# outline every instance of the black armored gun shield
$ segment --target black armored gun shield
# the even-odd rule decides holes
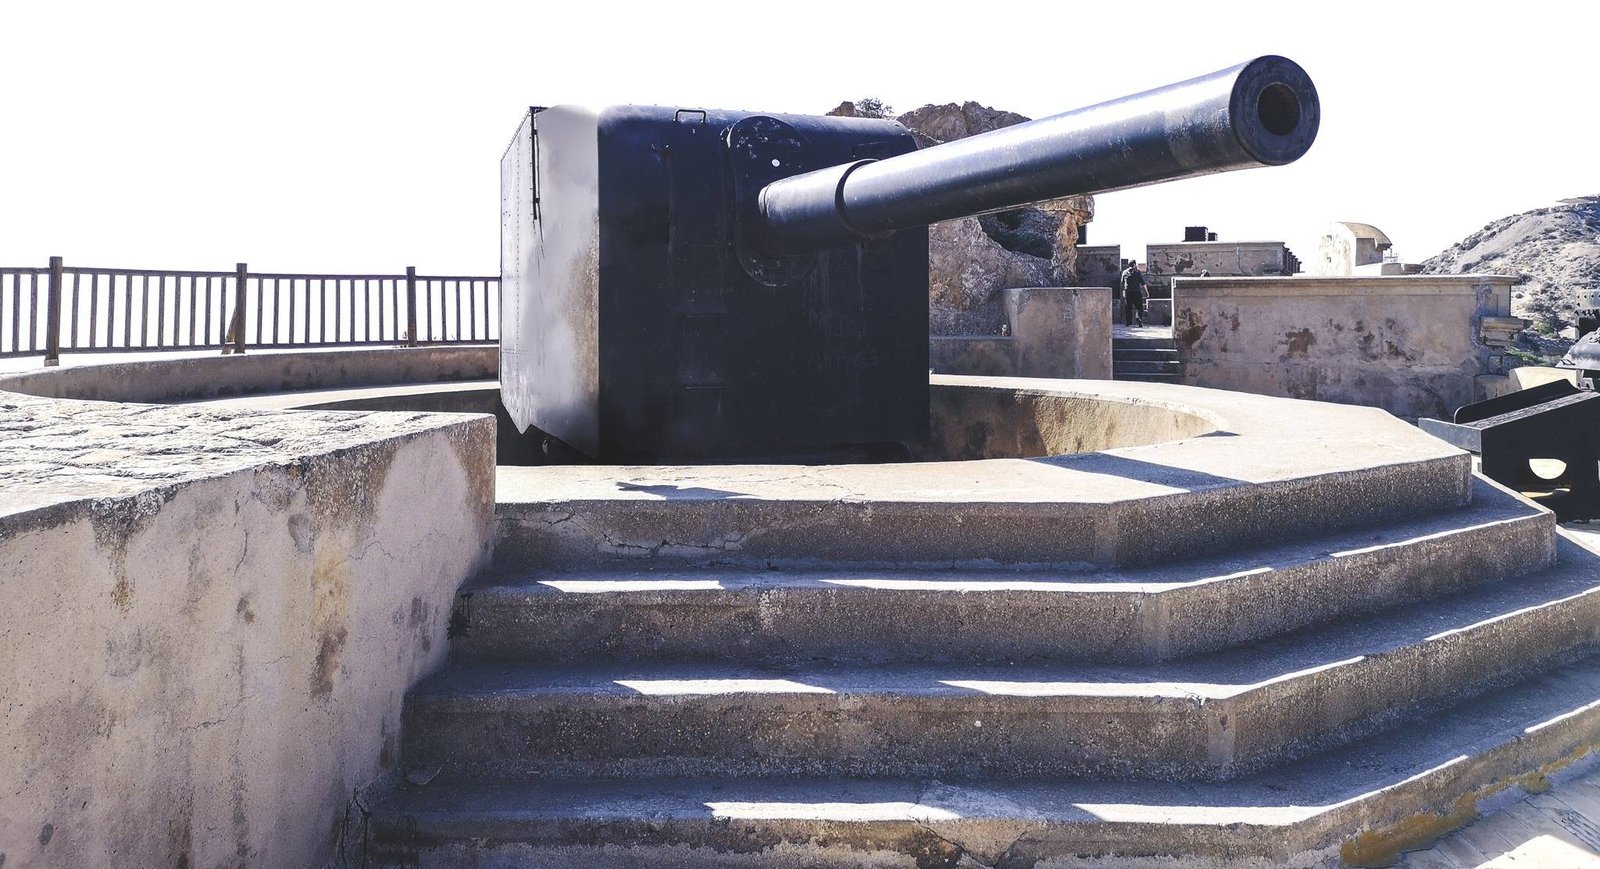
[[[535,426],[593,457],[614,461],[686,460],[826,454],[837,447],[906,443],[923,437],[927,428],[927,235],[924,227],[800,254],[766,254],[758,242],[757,201],[762,188],[778,178],[915,151],[911,135],[898,123],[873,119],[771,115],[635,106],[591,110],[567,106],[530,111],[502,161],[502,396],[519,429]]]

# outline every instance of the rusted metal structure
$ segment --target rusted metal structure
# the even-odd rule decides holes
[[[591,455],[610,460],[707,459],[823,455],[842,445],[892,446],[921,439],[927,427],[927,224],[1077,194],[1102,192],[1298,159],[1315,140],[1320,114],[1316,91],[1304,70],[1285,58],[1270,56],[1156,90],[917,151],[909,133],[894,121],[641,106],[531,108],[502,160],[502,393],[518,427],[535,426]]]

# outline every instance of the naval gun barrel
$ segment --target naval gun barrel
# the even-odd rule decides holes
[[[885,235],[896,230],[1017,207],[1070,195],[1100,193],[1232,170],[1286,164],[1300,158],[1315,141],[1321,110],[1314,85],[1301,67],[1285,57],[1264,56],[1218,72],[1097,105],[972,136],[884,160],[862,160],[773,181],[759,192],[757,243],[770,255],[804,254]]]

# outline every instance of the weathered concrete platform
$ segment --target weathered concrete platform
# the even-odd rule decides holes
[[[488,476],[472,483],[481,507],[447,519],[478,529],[451,541],[414,534],[400,549],[362,521],[330,539],[295,516],[340,504],[340,491],[303,472],[322,460],[366,468],[393,443],[428,438],[438,456],[412,459],[417,475],[383,487],[384,508],[406,522],[455,498],[449,431],[472,429],[478,459],[487,457],[486,424],[415,415],[305,413],[289,431],[262,407],[383,408],[396,401],[449,410],[492,394],[475,351],[383,351],[457,384],[395,386],[360,359],[329,368],[298,359],[209,360],[163,382],[157,365],[124,377],[31,375],[26,387],[51,394],[100,388],[212,405],[151,409],[88,404],[55,420],[85,437],[128,438],[114,457],[35,430],[14,430],[14,447],[60,471],[7,465],[14,506],[95,511],[118,499],[152,507],[187,548],[137,544],[134,616],[167,625],[149,601],[173,600],[196,626],[169,635],[205,674],[219,635],[244,649],[249,686],[284,685],[196,706],[191,727],[149,743],[234,753],[228,739],[265,749],[245,755],[247,792],[264,794],[252,769],[340,769],[342,785],[290,806],[316,833],[290,846],[270,841],[275,822],[250,823],[252,857],[266,864],[325,849],[330,814],[344,818],[346,857],[425,866],[1374,866],[1589,763],[1599,738],[1600,559],[1557,534],[1550,514],[1471,475],[1468,457],[1377,411],[1159,385],[936,377],[933,455],[971,460],[876,466],[499,469],[498,564],[459,592],[449,619],[450,665],[413,688],[400,715],[399,689],[442,656],[452,573],[426,565],[483,544]],[[248,735],[282,718],[261,706],[330,687],[339,713],[311,729],[361,747],[320,765],[279,760],[284,743]],[[157,649],[147,625],[142,646],[86,629],[58,639],[107,653],[51,655],[29,680],[57,665],[126,668],[130,649]],[[282,534],[231,537],[230,497],[241,511],[288,510]],[[234,846],[225,819],[196,829],[191,861],[216,862]],[[341,647],[325,579],[348,564],[352,621]],[[330,809],[384,766],[403,782],[358,801],[372,816]],[[13,860],[39,857],[39,821],[1,827]],[[144,788],[147,815],[211,817],[163,789]],[[57,856],[87,848],[63,803],[50,822]],[[221,763],[145,765],[141,784],[175,770],[210,788]],[[171,864],[180,852],[161,826],[131,853]],[[223,396],[204,385],[223,372],[247,373],[249,397]],[[79,579],[112,589],[110,550]],[[53,584],[25,582],[30,607],[60,598]],[[300,638],[286,670],[270,637]],[[97,754],[55,753],[110,770]],[[186,578],[232,575],[201,590]]]
[[[496,481],[502,555],[544,565],[666,560],[792,566],[815,564],[1080,566],[1147,564],[1281,539],[1284,531],[1271,517],[1292,517],[1298,535],[1314,534],[1467,504],[1470,457],[1377,410],[1155,384],[936,376],[933,385],[1006,395],[1046,392],[1062,401],[1030,405],[1029,423],[1045,428],[1038,415],[1059,413],[1059,426],[1072,425],[1072,403],[1162,408],[1166,414],[1208,420],[1207,434],[1077,455],[881,465],[501,468]]]
[[[1009,403],[1030,432],[981,431],[990,459],[881,466],[565,467],[499,469],[497,564],[457,599],[453,664],[410,694],[402,752],[414,778],[377,805],[375,855],[416,865],[773,866],[1376,866],[1588,756],[1600,737],[1600,559],[1559,538],[1551,514],[1470,474],[1470,458],[1379,411],[1152,384],[935,378],[935,389],[970,390],[966,422],[946,425],[945,440]],[[1088,455],[999,457],[993,445],[1077,443],[1113,444]]]

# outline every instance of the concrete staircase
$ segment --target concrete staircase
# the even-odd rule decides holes
[[[1112,355],[1113,379],[1117,380],[1178,383],[1181,379],[1181,365],[1174,340],[1169,338],[1118,337],[1113,339]]]
[[[1322,530],[1286,543],[1263,543],[1244,526],[1185,554],[1071,566],[997,566],[980,533],[927,561],[898,556],[894,539],[914,535],[915,511],[857,512],[809,538],[816,557],[737,562],[666,536],[652,551],[623,551],[629,529],[691,526],[737,540],[759,521],[794,529],[823,514],[815,503],[751,506],[727,492],[686,486],[660,500],[583,510],[566,501],[501,508],[501,563],[458,598],[451,665],[409,695],[401,751],[409,779],[375,803],[370,852],[382,866],[961,866],[1169,865],[1174,854],[1208,865],[1374,865],[1471,818],[1479,803],[1584,755],[1600,734],[1600,561],[1558,535],[1552,516],[1480,479],[1468,505],[1409,511],[1409,518],[1382,520],[1382,508],[1304,523]],[[1059,533],[1101,534],[1076,516]],[[1257,520],[1293,529],[1297,518],[1280,512]],[[1395,498],[1427,499],[1414,485],[1397,485]],[[888,558],[863,559],[878,539]]]

